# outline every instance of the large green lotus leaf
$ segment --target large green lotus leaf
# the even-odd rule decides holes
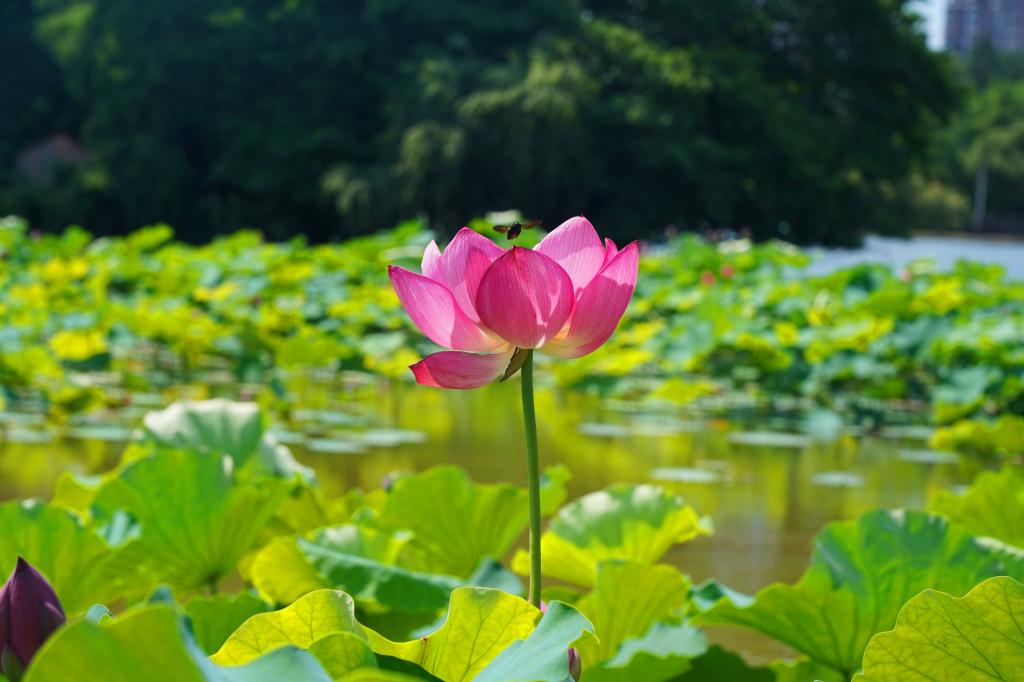
[[[416,677],[400,673],[387,670],[373,669],[359,669],[343,677],[339,682],[422,682],[423,677]]]
[[[147,439],[163,447],[229,455],[240,469],[251,461],[262,470],[281,475],[300,473],[307,478],[311,475],[308,469],[297,464],[289,451],[264,432],[263,421],[259,406],[253,403],[230,401],[223,398],[203,401],[179,401],[162,410],[148,413],[144,419],[144,432]]]
[[[259,550],[248,569],[248,578],[264,598],[275,604],[290,604],[307,593],[332,587],[317,572],[299,548],[297,538],[293,536],[275,538]]]
[[[581,641],[579,649],[587,680],[666,680],[688,668],[688,659],[701,653],[706,647],[702,633],[697,629],[680,621],[682,609],[688,601],[689,582],[676,568],[665,565],[650,565],[621,561],[603,561],[598,564],[594,589],[577,602],[576,606],[594,625],[598,640]]]
[[[413,533],[402,562],[408,568],[462,577],[468,577],[485,557],[501,558],[521,536],[528,524],[528,493],[526,489],[506,484],[475,484],[464,470],[450,466],[439,466],[418,475],[398,479],[376,521],[382,529],[393,531],[408,530]],[[564,501],[568,474],[563,467],[547,470],[542,482],[542,513],[551,513]]]
[[[737,654],[725,650],[716,645],[710,647],[703,653],[690,661],[690,668],[680,676],[673,678],[673,682],[776,682],[776,676],[772,670],[764,668],[756,668],[749,665]]]
[[[213,662],[224,665],[241,665],[256,659],[266,653],[284,646],[293,645],[313,653],[327,671],[336,679],[360,668],[376,666],[376,659],[355,616],[353,599],[345,593],[331,590],[322,590],[306,595],[282,610],[253,616],[243,623],[211,658]]]
[[[66,611],[72,613],[83,611],[93,604],[112,600],[129,586],[125,583],[133,576],[129,573],[118,576],[113,567],[118,564],[119,549],[113,549],[75,513],[37,500],[8,502],[0,507],[0,579],[6,579],[13,569],[19,556],[24,557],[52,583]]]
[[[274,513],[278,503],[286,491],[287,482],[273,479],[256,480],[244,479],[235,475],[231,458],[188,451],[163,450],[151,457],[130,463],[98,491],[91,509],[97,520],[111,525],[126,515],[138,526],[139,538],[125,548],[130,563],[140,566],[157,580],[177,588],[190,589],[212,585],[233,570],[237,562],[253,543]]]
[[[582,640],[593,639],[594,627],[579,611],[561,602],[554,602],[549,604],[543,617],[525,641],[516,641],[506,648],[477,675],[473,678],[474,682],[570,682],[568,670],[568,649]]]
[[[1012,545],[1024,548],[1024,477],[1016,469],[1007,468],[999,472],[985,472],[979,475],[972,486],[964,494],[958,495],[944,491],[933,501],[932,509],[977,535],[993,537]]]
[[[191,620],[193,633],[197,643],[206,653],[211,654],[218,650],[232,633],[244,622],[252,616],[269,611],[271,607],[261,599],[248,592],[244,592],[234,595],[196,596],[185,605],[185,610]]]
[[[645,564],[655,564],[672,545],[686,541],[710,531],[693,509],[685,504],[681,497],[654,485],[614,485],[605,490],[586,495],[563,507],[554,518],[541,538],[543,575],[590,587],[594,585],[596,569],[599,562],[613,559]],[[513,569],[524,574],[529,573],[529,555],[524,551],[518,551],[513,561]]]
[[[424,637],[406,642],[393,642],[370,630],[366,630],[374,651],[378,654],[414,663],[445,682],[467,682],[473,679],[504,650],[518,640],[523,640],[528,637],[541,617],[541,611],[522,599],[499,590],[484,588],[459,588],[452,592],[447,620],[437,631]]]
[[[1018,682],[1024,678],[1024,585],[1008,577],[997,577],[984,581],[960,599],[938,591],[927,590],[910,600],[900,612],[894,629],[875,636],[868,646],[863,659],[863,674],[855,678],[861,682],[925,682],[939,680],[1001,680]]]
[[[922,590],[932,588],[961,595],[982,580],[995,575],[1024,576],[1024,553],[995,541],[980,539],[950,525],[946,519],[923,512],[873,511],[854,521],[829,524],[816,539],[811,565],[796,585],[775,584],[759,592],[755,599],[734,597],[722,599],[698,619],[704,623],[745,625],[782,641],[849,678],[858,668],[867,643],[873,635],[892,627],[901,606]]]
[[[586,670],[583,676],[584,682],[632,682],[636,680],[648,680],[652,682],[674,679],[680,674],[690,669],[692,659],[706,650],[706,640],[703,632],[693,625],[685,622],[657,622],[642,636],[625,640],[614,657]]]
[[[281,648],[242,667],[222,667],[210,661],[191,639],[187,628],[173,608],[166,605],[155,605],[131,612],[119,620],[100,624],[85,620],[74,623],[55,634],[35,656],[23,682],[66,682],[70,680],[101,680],[105,682],[140,682],[146,680],[167,682],[329,682],[332,678],[326,673],[313,655],[294,647]]]
[[[737,654],[723,649],[717,645],[708,648],[706,652],[691,660],[691,668],[680,676],[672,678],[672,682],[847,682],[849,680],[833,669],[805,658],[795,661],[778,661],[768,666],[752,666]]]

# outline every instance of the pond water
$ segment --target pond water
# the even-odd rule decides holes
[[[1024,279],[1024,241],[1007,239],[936,236],[917,236],[911,239],[869,236],[861,249],[812,249],[808,251],[818,257],[808,270],[808,274],[819,274],[861,263],[883,263],[899,271],[912,261],[925,258],[932,259],[940,270],[950,270],[959,259],[998,264],[1005,268],[1008,276],[1015,279]]]
[[[699,582],[712,576],[741,591],[752,592],[774,581],[795,581],[806,567],[813,535],[830,521],[849,518],[878,507],[925,507],[933,492],[969,482],[978,466],[955,456],[927,450],[927,427],[891,428],[869,436],[838,432],[814,435],[800,432],[791,418],[763,420],[713,418],[694,412],[650,413],[633,406],[541,390],[537,396],[542,464],[564,463],[573,475],[569,493],[574,497],[619,482],[657,482],[680,492],[700,514],[712,517],[715,534],[675,548],[667,557]],[[466,467],[478,481],[526,482],[517,382],[497,385],[473,392],[446,392],[410,386],[364,385],[356,396],[326,377],[305,383],[300,405],[274,430],[303,463],[313,466],[328,493],[339,494],[351,487],[375,488],[391,472],[448,463]],[[6,414],[6,440],[0,447],[0,499],[49,494],[61,470],[93,474],[113,466],[146,407],[137,406],[56,431],[47,430],[38,418]],[[757,661],[786,654],[777,644],[731,629],[714,635],[745,651]],[[221,389],[218,393],[237,398],[237,389]],[[142,396],[140,402],[157,402],[161,395]],[[164,393],[167,399],[196,389]]]

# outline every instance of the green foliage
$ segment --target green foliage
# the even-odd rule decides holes
[[[476,682],[522,682],[537,681],[568,682],[566,652],[574,643],[592,641],[593,627],[577,610],[561,602],[553,602],[548,605],[546,612],[534,629],[524,641],[514,642],[506,648],[472,679]]]
[[[485,557],[502,558],[528,525],[527,501],[528,491],[524,488],[504,484],[486,485],[472,482],[465,470],[450,466],[433,468],[417,476],[399,478],[374,524],[388,531],[409,531],[412,535],[402,552],[402,561],[407,566],[424,568],[464,577],[470,575]],[[546,471],[541,482],[541,513],[552,514],[565,500],[568,472],[562,466]]]
[[[82,612],[94,603],[116,598],[125,585],[118,585],[118,581],[132,578],[119,573],[117,563],[120,559],[116,551],[75,513],[37,500],[10,501],[0,506],[0,573],[6,578],[12,572],[18,557],[24,557],[51,582],[59,595],[66,611],[73,614]]]
[[[601,561],[598,566],[594,589],[578,601],[575,606],[593,622],[598,641],[588,640],[578,648],[587,671],[584,679],[588,681],[668,680],[689,668],[689,659],[702,653],[706,647],[703,633],[697,628],[682,621],[681,616],[688,594],[688,580],[674,568],[664,565],[651,566],[619,561]]]
[[[18,0],[4,17],[19,75],[2,91],[31,93],[14,101],[12,124],[0,129],[0,162],[44,134],[62,130],[81,140],[91,157],[48,187],[21,183],[0,197],[0,212],[19,212],[52,228],[70,221],[120,230],[148,222],[171,221],[193,240],[255,224],[278,237],[302,231],[316,238],[351,236],[419,213],[452,228],[494,206],[513,206],[550,221],[586,208],[602,223],[615,226],[618,237],[641,236],[669,224],[749,227],[758,235],[851,244],[868,224],[868,211],[886,183],[901,180],[924,155],[928,135],[956,104],[946,60],[927,50],[910,0],[843,0],[822,5],[788,1],[642,4],[532,0],[510,4],[399,0],[353,3],[238,0],[181,2],[158,8],[129,0]]]
[[[1024,576],[1024,553],[996,543],[983,542],[964,531],[948,525],[945,519],[917,512],[876,512],[868,513],[855,522],[840,522],[829,525],[816,539],[811,566],[796,585],[775,584],[763,590],[755,598],[727,595],[699,618],[698,622],[741,625],[758,630],[782,641],[820,663],[826,664],[849,678],[858,668],[865,648],[874,635],[892,627],[903,604],[920,591],[933,588],[961,596],[983,579],[997,575]]]
[[[378,654],[414,663],[445,682],[467,682],[483,672],[501,652],[521,640],[527,640],[517,646],[522,649],[534,649],[537,645],[527,639],[541,620],[540,611],[522,599],[497,590],[477,588],[461,588],[453,592],[447,618],[441,628],[425,637],[407,642],[393,642],[372,631],[367,631],[373,650]],[[550,613],[552,620],[570,619],[571,623],[553,625],[543,631],[565,646],[581,636],[589,624],[569,607],[561,606]],[[560,675],[549,678],[552,682],[565,682],[565,671]],[[511,661],[497,662],[498,672]],[[547,672],[552,666],[545,664],[542,668]],[[509,658],[519,653],[514,649]],[[563,641],[567,634],[571,639]]]
[[[257,614],[243,623],[211,658],[212,662],[224,665],[244,665],[271,651],[291,645],[312,653],[321,663],[334,680],[362,667],[376,667],[376,659],[371,651],[365,635],[355,618],[354,602],[346,593],[323,590],[307,594],[285,609],[271,613]]]
[[[107,528],[107,533],[130,537],[121,560],[138,567],[156,582],[163,582],[187,590],[214,586],[234,568],[238,561],[257,539],[286,491],[283,484],[270,480],[255,482],[240,479],[233,469],[230,459],[211,454],[201,454],[190,451],[161,451],[154,455],[129,464],[98,490],[91,508],[94,517]]]
[[[547,576],[589,587],[595,585],[602,562],[615,559],[635,562],[642,565],[656,563],[672,545],[687,541],[709,531],[693,509],[685,504],[682,498],[656,486],[648,485],[637,486],[617,485],[603,491],[589,494],[561,508],[542,537],[542,572]],[[513,560],[513,568],[524,573],[528,572],[528,556],[521,550]]]
[[[1024,585],[1009,577],[994,577],[982,583],[960,599],[938,591],[927,590],[910,600],[900,613],[894,630],[877,635],[870,643],[864,657],[864,671],[854,679],[866,682],[907,682],[932,679],[968,679],[1017,680],[1024,669],[1024,634],[1021,623],[1024,612]]]
[[[267,434],[263,432],[263,419],[259,406],[249,403],[238,403],[220,399],[205,401],[180,401],[163,410],[148,413],[143,421],[146,438],[163,447],[229,455],[237,468],[241,469],[253,462],[252,467],[283,475],[295,472],[311,475],[309,470],[297,464],[286,449],[281,447]]]
[[[1016,469],[1008,467],[999,472],[984,472],[979,475],[970,489],[960,495],[947,491],[942,492],[932,501],[932,509],[976,535],[992,537],[1011,545],[1024,548],[1024,476]]]
[[[168,382],[194,384],[229,373],[238,381],[258,383],[262,416],[252,407],[226,408],[216,401],[195,401],[149,417],[151,441],[225,452],[242,464],[285,475],[310,473],[294,464],[286,448],[261,429],[264,419],[288,423],[296,417],[290,394],[315,370],[346,371],[410,381],[408,366],[430,350],[401,309],[386,277],[386,264],[397,262],[415,268],[430,235],[419,222],[339,245],[311,247],[298,242],[272,244],[246,232],[195,249],[171,240],[167,228],[149,228],[123,239],[95,240],[78,230],[36,240],[28,236],[25,222],[10,220],[0,228],[0,245],[12,267],[0,273],[0,381],[8,411],[46,411],[53,422],[105,408],[128,412],[136,396],[161,392]],[[938,448],[1015,455],[1013,423],[997,416],[1024,416],[1024,287],[995,267],[961,262],[952,272],[939,272],[923,261],[896,275],[882,266],[861,265],[814,277],[805,271],[811,258],[783,243],[755,245],[743,239],[718,245],[680,236],[644,254],[637,294],[618,332],[602,350],[569,363],[542,363],[537,367],[560,386],[651,403],[654,410],[685,403],[721,412],[723,397],[770,408],[778,396],[806,400],[870,429],[904,418],[943,424],[997,418],[990,438],[977,429]],[[451,574],[465,576],[479,562],[478,551],[503,549],[514,523],[480,547],[459,549],[465,556],[441,557]],[[317,502],[295,507],[310,522],[295,531],[331,524],[331,511]],[[471,515],[453,514],[467,537],[478,537]],[[348,432],[338,444],[358,449],[367,443]],[[221,437],[236,418],[241,430],[235,443]],[[493,504],[515,505],[509,493],[497,494]],[[114,386],[102,379],[108,370],[124,378]],[[69,482],[61,494],[89,495]],[[430,562],[436,550],[420,546]]]
[[[208,654],[216,652],[233,633],[250,617],[268,611],[270,607],[265,602],[248,592],[243,592],[233,595],[197,596],[188,601],[184,608],[189,618],[197,645]]]
[[[149,606],[127,614],[115,622],[97,624],[84,619],[58,632],[37,655],[26,673],[25,682],[56,682],[72,679],[102,679],[108,682],[137,682],[141,680],[165,680],[169,682],[276,682],[285,679],[307,682],[328,682],[332,679],[310,654],[292,647],[280,648],[242,667],[226,668],[212,663],[195,644],[173,608],[165,605]]]

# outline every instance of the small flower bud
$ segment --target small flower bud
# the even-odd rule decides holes
[[[570,648],[568,651],[568,665],[569,673],[574,680],[578,682],[580,678],[582,670],[581,658],[576,648]]]
[[[19,558],[14,572],[0,590],[0,672],[12,682],[17,682],[35,654],[42,645],[66,620],[65,613],[55,592],[47,580],[24,559]]]

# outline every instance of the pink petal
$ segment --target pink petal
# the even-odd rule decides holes
[[[638,274],[639,251],[637,243],[633,242],[620,251],[579,294],[566,335],[543,348],[544,353],[566,358],[580,357],[593,351],[605,343],[614,331],[633,294]]]
[[[437,245],[433,239],[427,246],[422,257],[421,270],[422,274],[430,279],[444,283],[442,254]]]
[[[615,256],[619,251],[614,241],[609,238],[605,240],[605,250],[604,265],[607,265]]]
[[[482,355],[453,351],[444,351],[430,355],[410,367],[418,384],[440,388],[457,389],[470,389],[479,387],[497,380],[504,372],[511,358],[512,352]]]
[[[490,351],[502,346],[502,342],[488,334],[461,311],[452,294],[444,285],[429,278],[395,266],[389,266],[388,271],[392,284],[406,312],[419,329],[432,341],[442,346],[459,350]]]
[[[572,281],[575,291],[579,291],[598,273],[605,261],[605,247],[593,226],[586,218],[579,216],[566,221],[549,234],[534,249],[553,259],[567,272]]]
[[[463,227],[445,250],[443,261],[444,280],[461,309],[473,321],[480,320],[475,304],[477,290],[484,274],[493,262],[506,251],[493,242],[469,228]]]
[[[497,335],[512,345],[522,348],[539,348],[560,331],[572,309],[573,289],[571,280],[566,272],[553,260],[535,251],[515,246],[492,265],[481,280],[477,294],[476,305],[483,323]]]

